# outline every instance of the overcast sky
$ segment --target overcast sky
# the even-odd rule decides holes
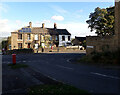
[[[0,3],[0,36],[6,37],[4,36],[10,36],[10,32],[12,32],[16,30],[22,28],[20,27],[28,26],[28,24],[31,20],[33,26],[37,27],[35,26],[41,27],[43,22],[45,23],[45,27],[54,27],[54,21],[57,25],[57,28],[62,28],[62,29],[66,28],[72,35],[72,39],[73,38],[76,36],[82,36],[80,37],[91,35],[95,35],[95,33],[93,32],[91,33],[89,28],[88,30],[88,25],[85,21],[89,19],[89,14],[94,11],[94,10],[96,7],[105,8],[112,6],[114,6],[114,3],[112,2],[55,2],[33,2],[2,2],[4,3]]]

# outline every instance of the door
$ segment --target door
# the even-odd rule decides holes
[[[28,43],[28,48],[30,48],[30,43]]]

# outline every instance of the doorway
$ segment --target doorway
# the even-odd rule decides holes
[[[30,43],[28,43],[28,48],[30,48]]]

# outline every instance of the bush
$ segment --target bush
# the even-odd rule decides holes
[[[28,95],[91,95],[88,91],[82,90],[79,89],[73,86],[65,84],[51,85],[43,84],[45,85],[37,85],[29,87],[27,91],[28,91]]]
[[[119,66],[120,62],[119,64],[120,52],[120,48],[119,50],[114,52],[110,52],[108,51],[99,53],[94,51],[95,52],[90,53],[92,54],[88,56],[84,56],[79,60],[77,61],[81,62],[94,63],[107,64],[118,64]]]
[[[118,61],[120,57],[120,50],[113,52],[106,51],[108,52],[103,52],[99,53],[93,52],[91,53],[92,59],[93,62],[102,63],[112,64],[113,63],[118,63]]]
[[[99,62],[100,59],[101,61],[101,54],[99,53],[94,53],[96,54],[92,55],[92,61],[95,62]]]

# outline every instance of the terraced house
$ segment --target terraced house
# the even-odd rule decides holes
[[[54,28],[45,28],[45,24],[43,22],[42,27],[32,27],[32,22],[29,22],[29,26],[24,27],[14,32],[11,32],[11,47],[12,51],[14,49],[18,49],[29,48],[38,49],[42,47],[43,48],[50,48],[52,46],[56,47],[61,46],[66,46],[70,44],[71,44],[71,34],[65,29],[57,29],[57,26],[55,22],[54,24]]]

